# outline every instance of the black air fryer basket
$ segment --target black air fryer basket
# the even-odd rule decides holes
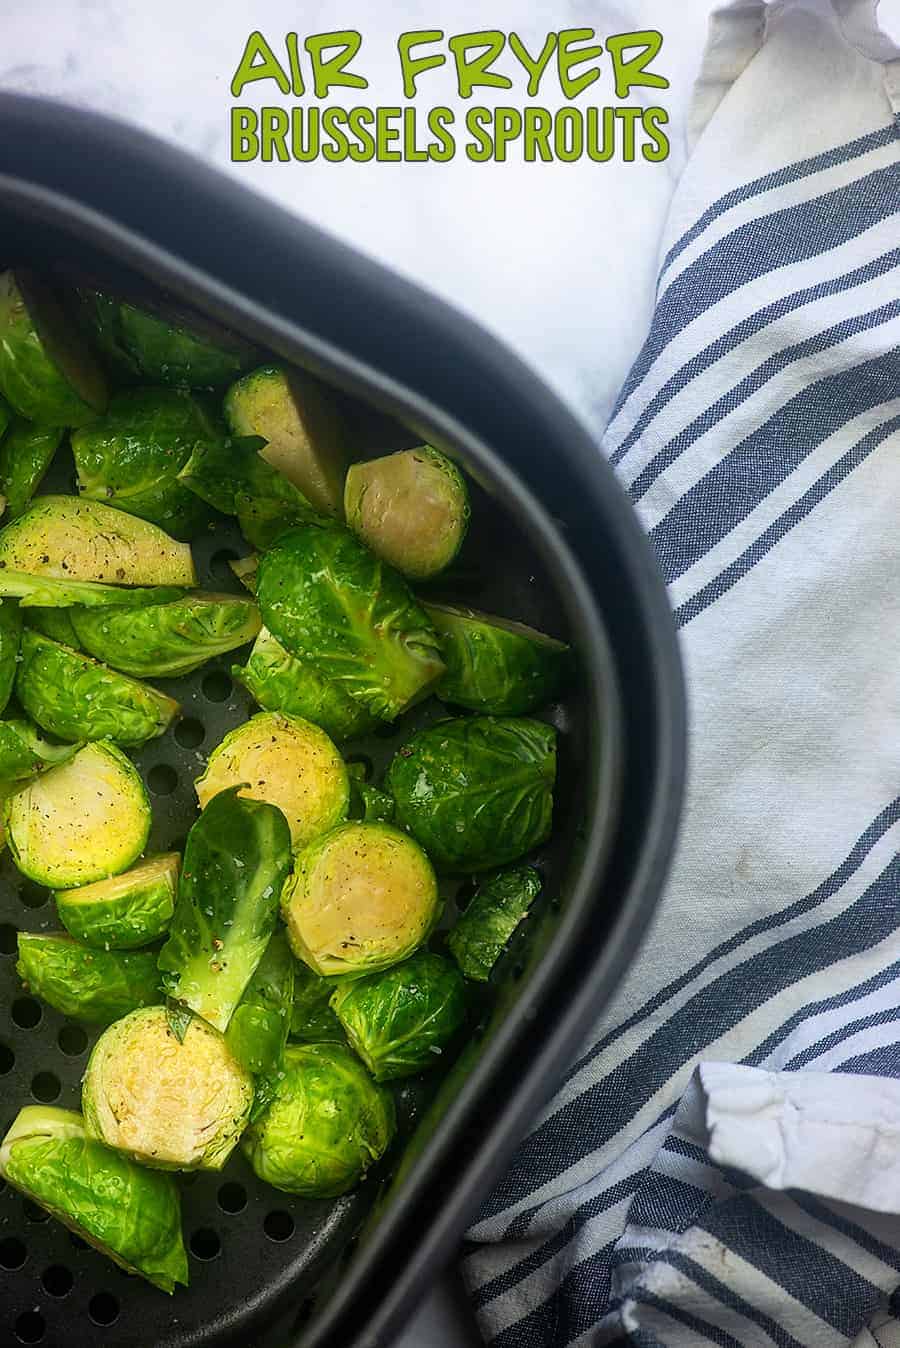
[[[89,275],[113,290],[171,294],[339,389],[358,450],[372,454],[430,439],[460,461],[476,483],[464,602],[525,621],[573,643],[582,673],[570,695],[549,713],[561,734],[554,838],[539,858],[545,893],[496,971],[471,1042],[437,1088],[409,1086],[400,1093],[405,1136],[387,1172],[338,1202],[298,1200],[260,1184],[237,1153],[221,1175],[183,1176],[183,1209],[192,1285],[171,1298],[120,1271],[6,1186],[0,1193],[0,1344],[39,1343],[48,1348],[264,1348],[356,1348],[387,1343],[454,1249],[520,1137],[631,962],[662,885],[679,811],[684,761],[683,693],[672,620],[650,550],[629,505],[585,428],[511,354],[446,305],[194,160],[123,125],[40,100],[0,94],[0,262]],[[37,1099],[77,1108],[86,1054],[94,1037],[24,994],[15,974],[15,932],[56,926],[46,893],[23,881],[7,859],[0,868],[0,1125],[4,1132],[21,1105]],[[165,686],[183,705],[184,719],[136,755],[154,804],[153,847],[179,846],[196,811],[192,785],[210,748],[253,709],[221,660]],[[194,548],[201,584],[229,587],[228,559],[246,550],[236,532],[222,529]],[[388,738],[375,736],[348,746],[380,770],[409,730],[433,713],[425,706],[405,716]],[[72,491],[72,469],[62,456],[49,489]]]

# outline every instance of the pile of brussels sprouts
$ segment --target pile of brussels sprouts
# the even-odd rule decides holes
[[[450,568],[464,539],[470,510],[465,480],[452,462],[428,445],[348,465],[342,422],[318,384],[300,372],[265,364],[251,347],[192,319],[89,290],[60,291],[28,273],[0,276],[0,486],[7,514],[0,535],[0,794],[4,842],[23,877],[53,891],[61,932],[19,935],[18,970],[29,990],[66,1015],[102,1028],[84,1073],[82,1111],[25,1106],[0,1144],[0,1175],[122,1266],[169,1292],[188,1279],[174,1171],[221,1168],[239,1142],[259,1178],[294,1195],[329,1198],[350,1191],[388,1150],[397,1126],[389,1083],[447,1061],[467,1023],[469,981],[484,981],[540,890],[539,874],[521,859],[550,836],[556,759],[554,727],[528,715],[555,697],[571,666],[566,646],[520,624],[418,597],[412,587]],[[152,814],[143,781],[126,751],[162,734],[180,713],[177,702],[145,680],[178,676],[253,643],[234,672],[261,708],[214,748],[195,787],[200,809],[180,854],[145,855]],[[359,778],[339,749],[432,694],[456,712],[418,732],[398,750],[380,786]],[[236,518],[252,552],[233,567],[246,588],[242,595],[199,592],[190,543],[224,514]],[[435,935],[441,909],[436,872],[482,877],[475,894],[448,934]],[[79,494],[34,496],[64,438],[73,453]]]

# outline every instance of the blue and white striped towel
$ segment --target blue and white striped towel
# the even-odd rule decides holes
[[[676,863],[655,928],[630,978],[470,1231],[463,1269],[486,1339],[496,1348],[557,1348],[615,1343],[830,1348],[900,1344],[900,1137],[900,120],[900,60],[875,23],[876,0],[822,0],[821,8],[740,0],[716,14],[694,108],[696,143],[670,212],[653,326],[614,411],[605,444],[655,543],[677,616],[691,697],[692,747],[687,809]]]

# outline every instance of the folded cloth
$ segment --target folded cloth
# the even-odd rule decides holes
[[[900,61],[876,22],[876,0],[821,0],[820,6],[741,0],[715,13],[691,123],[696,144],[670,209],[652,329],[615,406],[604,443],[647,527],[669,585],[689,681],[692,742],[687,808],[678,853],[654,930],[624,986],[470,1230],[463,1271],[486,1339],[497,1348],[557,1348],[631,1341],[640,1345],[783,1345],[816,1348],[900,1343],[890,1296],[900,1279],[900,736]]]

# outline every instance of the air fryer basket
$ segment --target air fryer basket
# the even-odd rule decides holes
[[[297,1200],[258,1183],[239,1155],[218,1175],[183,1176],[183,1210],[192,1286],[170,1298],[121,1272],[7,1187],[0,1194],[0,1342],[147,1348],[303,1343],[319,1348],[383,1343],[421,1295],[422,1280],[438,1271],[521,1132],[629,962],[655,901],[672,845],[683,771],[683,701],[671,619],[647,547],[628,506],[583,428],[506,352],[446,307],[197,163],[116,123],[32,100],[0,95],[0,261],[85,271],[114,287],[165,288],[341,389],[355,450],[364,456],[430,438],[463,463],[478,484],[463,574],[447,591],[467,603],[519,619],[573,642],[583,675],[566,700],[547,713],[561,732],[555,835],[538,860],[546,880],[543,898],[516,938],[478,1012],[476,1034],[444,1083],[414,1082],[397,1092],[405,1130],[389,1170],[338,1202]],[[14,971],[15,932],[57,926],[47,893],[21,879],[7,858],[0,866],[0,1122],[3,1128],[31,1098],[76,1107],[91,1035],[23,993]],[[153,848],[179,847],[196,813],[192,782],[211,748],[254,707],[230,677],[228,656],[183,679],[160,683],[182,703],[183,719],[135,755],[154,802]],[[235,529],[222,525],[194,546],[201,585],[238,589],[226,562],[248,550]],[[410,730],[443,710],[432,702],[410,713],[390,730],[347,746],[377,776]],[[44,490],[73,490],[73,466],[62,454]],[[356,1254],[339,1261],[362,1226]],[[317,1285],[316,1314],[305,1324]]]

